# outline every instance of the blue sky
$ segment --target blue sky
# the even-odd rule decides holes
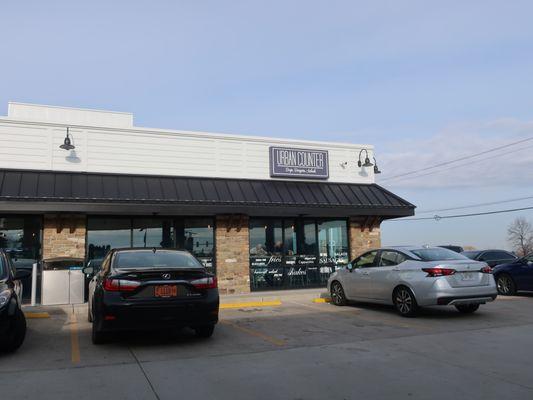
[[[0,104],[17,101],[134,112],[136,125],[143,126],[374,144],[382,172],[383,185],[419,206],[420,211],[533,195],[533,149],[524,144],[513,152],[416,179],[384,180],[390,176],[533,136],[533,4],[529,1],[366,1],[100,1],[32,1],[0,2]],[[455,243],[485,247],[506,247],[505,230],[514,217],[523,215],[533,220],[532,212],[434,222],[388,222],[383,224],[383,241],[387,244],[420,243]],[[531,200],[457,212],[482,211],[532,205]]]

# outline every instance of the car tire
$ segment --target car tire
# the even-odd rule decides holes
[[[24,341],[26,333],[26,320],[24,314],[21,309],[17,308],[13,317],[9,323],[10,325],[7,332],[7,336],[6,340],[0,341],[0,350],[3,352],[14,352],[21,346]]]
[[[209,325],[205,326],[195,327],[194,330],[197,337],[204,338],[208,338],[212,336],[214,332],[215,326],[213,325]]]
[[[496,276],[496,283],[498,294],[506,296],[516,295],[516,285],[512,277],[509,274],[503,273]]]
[[[404,317],[414,317],[418,314],[419,308],[415,297],[412,291],[408,287],[404,286],[400,286],[394,290],[393,295],[393,302],[396,309],[399,314]]]
[[[91,339],[93,344],[97,345],[104,344],[109,341],[109,333],[103,331],[98,327],[99,323],[97,319],[94,319],[92,323],[92,328]]]
[[[340,282],[336,281],[334,281],[331,285],[330,292],[331,298],[334,305],[339,306],[345,306],[347,303],[347,301],[344,290]]]
[[[479,304],[464,304],[462,305],[457,305],[455,306],[458,311],[465,314],[469,314],[473,313],[479,309]]]

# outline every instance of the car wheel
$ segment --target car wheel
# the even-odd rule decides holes
[[[24,341],[26,332],[26,319],[21,309],[17,308],[13,317],[9,323],[10,325],[7,332],[7,339],[0,342],[0,350],[6,352],[12,352],[16,350],[21,346]]]
[[[213,325],[209,325],[207,326],[196,327],[194,328],[196,335],[197,336],[203,338],[208,338],[212,336],[214,332],[215,326]]]
[[[401,316],[408,317],[413,317],[417,315],[418,311],[418,305],[415,297],[411,290],[404,286],[396,288],[393,294],[393,302],[396,309]]]
[[[342,286],[339,281],[334,281],[331,285],[331,286],[330,292],[332,301],[336,306],[342,306],[346,305],[347,301],[346,298],[345,293]]]
[[[457,305],[455,306],[458,311],[462,313],[468,314],[473,313],[479,309],[479,304],[464,304],[462,305]]]
[[[109,335],[108,332],[103,332],[98,326],[99,324],[97,319],[94,319],[92,325],[92,332],[91,336],[92,342],[93,344],[98,345],[106,343],[109,339]]]
[[[499,276],[498,274],[496,281],[498,293],[505,296],[515,295],[516,293],[516,286],[513,280],[510,275],[506,274],[500,274]]]

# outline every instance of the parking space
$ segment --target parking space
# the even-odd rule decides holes
[[[398,316],[390,307],[362,304],[340,307],[312,301],[320,294],[315,290],[298,291],[259,299],[280,303],[263,307],[254,299],[256,306],[222,309],[214,338],[199,340],[190,331],[119,335],[114,342],[100,346],[92,345],[85,307],[52,307],[29,310],[27,340],[16,354],[0,357],[0,384],[15,398],[56,398],[60,396],[82,398],[154,398],[167,399],[179,397],[234,399],[297,399],[400,398],[437,398],[530,399],[533,395],[531,379],[533,348],[530,344],[533,336],[533,296],[503,298],[482,307],[477,314],[464,315],[451,308],[425,310],[419,318],[409,319]],[[224,302],[243,302],[247,299],[227,297]]]

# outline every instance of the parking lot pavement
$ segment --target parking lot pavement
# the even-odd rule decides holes
[[[389,399],[533,399],[533,347],[530,342],[533,335],[533,295],[505,298],[481,307],[477,314],[463,316],[453,308],[426,309],[417,319],[400,318],[390,307],[361,304],[342,307],[312,302],[319,292],[307,290],[249,296],[226,296],[223,303],[259,303],[263,300],[279,300],[281,305],[262,307],[258,306],[223,309],[213,339],[199,340],[190,331],[119,335],[112,344],[92,346],[85,307],[42,307],[25,311],[41,318],[28,318],[27,340],[16,354],[0,356],[0,387],[7,398],[56,399],[60,398],[173,399],[179,397],[219,399],[351,399],[360,398]]]

